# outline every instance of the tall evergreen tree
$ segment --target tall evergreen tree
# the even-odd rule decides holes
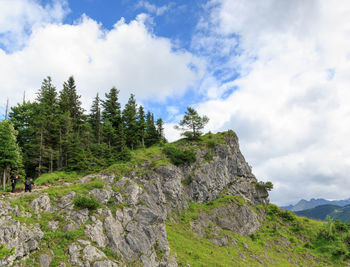
[[[137,114],[136,110],[137,108],[135,99],[133,94],[132,93],[123,111],[123,121],[125,126],[125,130],[126,142],[127,146],[132,149],[136,148],[138,142],[137,135]]]
[[[75,156],[80,148],[80,145],[83,141],[81,137],[84,135],[81,131],[85,121],[84,111],[81,105],[80,97],[77,93],[75,81],[72,75],[63,85],[63,88],[59,96],[59,105],[60,123],[59,136],[60,134],[59,165],[61,167],[66,167],[69,163]]]
[[[18,133],[17,139],[18,143],[22,150],[23,158],[23,162],[26,174],[30,176],[35,176],[35,169],[37,166],[36,156],[33,156],[33,151],[38,151],[39,147],[37,146],[34,150],[33,143],[34,145],[35,136],[37,136],[37,130],[35,122],[37,118],[38,110],[37,103],[24,102],[24,103],[11,108],[11,111],[9,115],[10,120],[13,124],[15,129]]]
[[[38,122],[38,132],[40,136],[36,140],[40,140],[39,157],[38,172],[39,176],[42,172],[42,171],[48,169],[51,173],[54,168],[54,162],[56,158],[56,149],[58,145],[58,128],[57,109],[58,111],[57,93],[56,88],[52,85],[50,77],[47,77],[42,83],[42,85],[39,91],[37,99],[38,105],[37,124]]]
[[[146,117],[146,130],[145,143],[147,147],[157,143],[159,139],[157,130],[154,124],[154,115],[150,112],[148,110]]]
[[[157,130],[159,141],[164,141],[162,142],[166,141],[164,134],[164,131],[163,122],[162,118],[158,118],[156,122]]]
[[[111,91],[105,95],[106,99],[105,101],[102,101],[102,106],[103,108],[102,115],[104,122],[109,121],[114,129],[117,130],[121,121],[121,106],[119,102],[118,103],[118,98],[119,90],[117,90],[114,86],[113,88],[109,90]]]
[[[95,141],[96,142],[99,144],[100,144],[101,134],[101,118],[100,103],[100,99],[98,94],[97,94],[93,102],[92,106],[90,110],[89,121],[91,125]]]
[[[137,117],[137,123],[138,133],[138,137],[141,142],[143,149],[145,146],[145,141],[146,129],[146,125],[145,114],[144,109],[142,105],[140,105],[138,110]]]
[[[81,125],[83,122],[83,114],[84,110],[81,106],[80,96],[77,94],[75,82],[75,81],[72,75],[71,77],[67,78],[69,79],[63,84],[63,89],[60,93],[59,101],[59,105],[61,113],[69,112],[72,119],[73,126],[74,130],[78,130]]]
[[[7,178],[11,171],[15,171],[19,172],[22,167],[22,159],[20,147],[18,146],[16,138],[17,133],[13,126],[12,122],[5,120],[0,122],[0,168],[2,172],[2,182],[3,190],[5,190]]]

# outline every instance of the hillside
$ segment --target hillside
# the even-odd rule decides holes
[[[350,205],[344,206],[344,207],[333,205],[322,205],[314,208],[295,212],[298,216],[302,216],[314,219],[322,220],[326,220],[327,216],[335,220],[337,219],[348,223],[350,222]]]
[[[233,131],[222,133],[208,134],[195,141],[180,140],[172,144],[154,146],[149,148],[131,151],[131,161],[117,163],[99,173],[82,176],[78,174],[61,172],[43,175],[35,181],[37,187],[33,193],[1,193],[0,198],[0,245],[0,266],[91,266],[96,267],[125,266],[342,266],[349,262],[349,251],[350,237],[348,225],[330,222],[326,223],[297,217],[291,211],[284,211],[270,204],[264,183],[258,182],[240,151],[237,137]]]

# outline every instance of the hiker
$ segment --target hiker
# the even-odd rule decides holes
[[[18,179],[18,175],[15,175],[15,176],[11,178],[11,182],[12,190],[11,192],[14,193],[15,191],[16,184]]]
[[[32,178],[28,178],[26,182],[25,183],[25,192],[29,192],[27,191],[31,192],[32,188],[32,185],[34,185],[33,179]]]

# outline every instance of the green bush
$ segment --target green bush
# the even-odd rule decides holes
[[[271,191],[273,189],[273,185],[272,182],[269,181],[265,182],[261,181],[257,183],[256,184],[256,188],[259,189],[264,189],[268,191]]]
[[[168,145],[163,148],[163,153],[170,157],[171,162],[176,165],[179,165],[187,163],[192,163],[196,161],[196,155],[194,151],[192,150],[186,150],[178,148],[172,145]]]
[[[78,197],[74,199],[73,203],[75,208],[80,209],[88,208],[90,210],[94,210],[100,207],[101,206],[99,202],[92,196],[90,197],[82,196],[78,196]]]
[[[5,244],[0,244],[0,260],[4,258],[6,256],[12,255],[14,253],[14,249],[12,248],[13,249],[8,249],[3,245]]]

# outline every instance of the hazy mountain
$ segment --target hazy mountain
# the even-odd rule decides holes
[[[344,207],[342,206],[350,205],[350,198],[343,200],[327,200],[322,198],[318,198],[318,199],[313,198],[308,201],[303,199],[298,202],[298,203],[294,205],[290,205],[281,207],[283,209],[290,210],[294,212],[310,209],[314,208],[318,206],[325,205],[332,205],[339,206]]]
[[[350,222],[350,205],[345,206],[343,207],[335,205],[321,205],[314,208],[301,211],[296,211],[295,213],[299,216],[304,216],[312,219],[325,220],[326,220],[327,216],[329,216],[333,219],[338,219],[344,222]]]

